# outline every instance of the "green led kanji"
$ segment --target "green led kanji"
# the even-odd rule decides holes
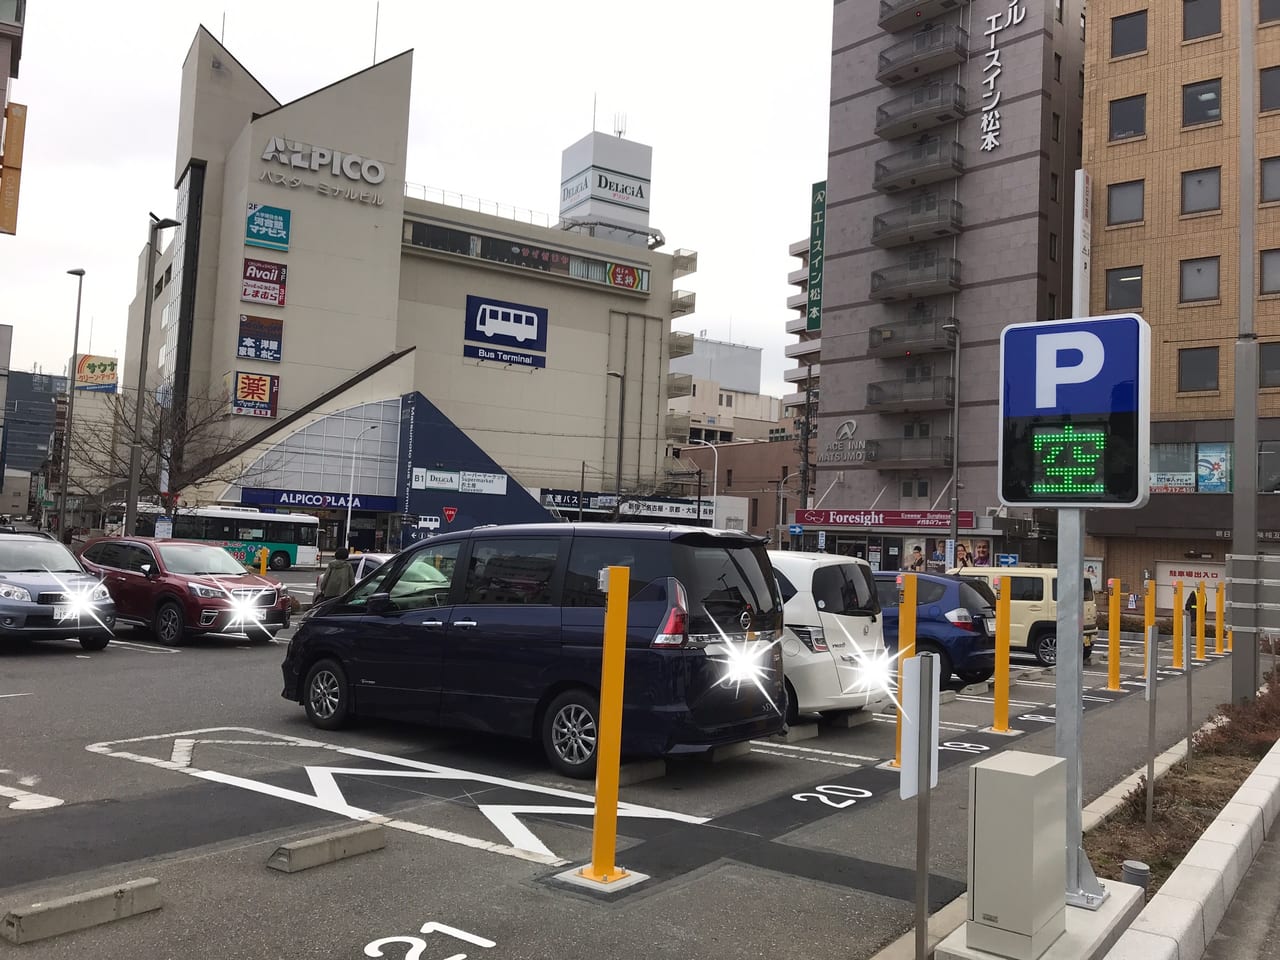
[[[1030,488],[1037,494],[1083,495],[1104,493],[1106,489],[1102,472],[1103,458],[1107,442],[1107,433],[1102,427],[1092,425],[1078,428],[1071,424],[1049,427],[1032,428],[1032,442],[1034,461],[1034,478]]]

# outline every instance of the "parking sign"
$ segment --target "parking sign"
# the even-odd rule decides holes
[[[1145,320],[1135,314],[1082,319],[1015,324],[1002,331],[999,469],[1001,502],[1008,505],[1068,508],[1135,508],[1144,505],[1149,497],[1150,329]]]

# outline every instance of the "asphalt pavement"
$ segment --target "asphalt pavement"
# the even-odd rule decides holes
[[[591,785],[556,777],[531,743],[370,721],[339,732],[317,731],[279,693],[283,646],[218,637],[174,649],[156,646],[145,634],[124,632],[105,651],[89,654],[67,641],[0,649],[0,909],[143,876],[159,877],[166,906],[159,912],[17,949],[32,957],[411,957],[429,960],[484,956],[503,960],[619,956],[868,958],[911,926],[915,805],[897,799],[897,775],[878,766],[893,757],[895,722],[888,710],[852,730],[824,728],[815,740],[753,742],[742,755],[714,763],[694,758],[669,763],[666,777],[623,788],[618,861],[650,878],[609,900],[562,885],[555,875],[590,858]],[[972,688],[942,708],[941,778],[933,806],[932,891],[935,908],[963,891],[968,765],[1005,748],[1053,753],[1055,691],[1052,673],[1013,685],[1014,738],[989,734],[993,697]],[[1085,668],[1085,800],[1098,796],[1144,761],[1145,706],[1137,683],[1141,647],[1125,647],[1126,692],[1107,693],[1105,665]],[[293,876],[264,867],[276,845],[354,822],[383,822],[387,849]],[[1196,722],[1228,695],[1230,665],[1213,661],[1196,669]],[[1184,701],[1162,690],[1159,747],[1165,749],[1183,736]],[[284,576],[302,598],[315,574],[292,571]],[[1165,688],[1180,692],[1182,680],[1166,669]]]

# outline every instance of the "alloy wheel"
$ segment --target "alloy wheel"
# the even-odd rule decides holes
[[[340,700],[340,685],[337,677],[330,670],[321,670],[314,675],[312,679],[309,694],[310,705],[315,716],[325,720],[332,718],[336,713]]]
[[[564,706],[555,716],[552,726],[552,741],[555,752],[564,762],[576,765],[587,762],[595,754],[597,735],[596,723],[590,712],[580,704],[572,703]]]

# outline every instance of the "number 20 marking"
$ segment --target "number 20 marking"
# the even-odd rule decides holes
[[[801,793],[793,795],[793,799],[800,802],[805,802],[811,799],[815,799],[828,806],[838,809],[843,809],[853,805],[860,799],[867,799],[873,797],[872,793],[864,789],[839,785],[821,785],[814,788],[815,792],[809,793]],[[832,796],[849,798],[839,801],[831,799]]]
[[[365,957],[378,958],[388,956],[383,952],[382,947],[392,944],[406,944],[410,947],[405,954],[403,960],[421,960],[428,947],[427,943],[419,937],[405,936],[391,936],[374,941],[364,946]],[[479,936],[435,921],[424,923],[420,932],[425,934],[440,933],[483,948],[491,948],[496,946],[495,942]],[[465,960],[467,954],[455,954],[445,960]]]

